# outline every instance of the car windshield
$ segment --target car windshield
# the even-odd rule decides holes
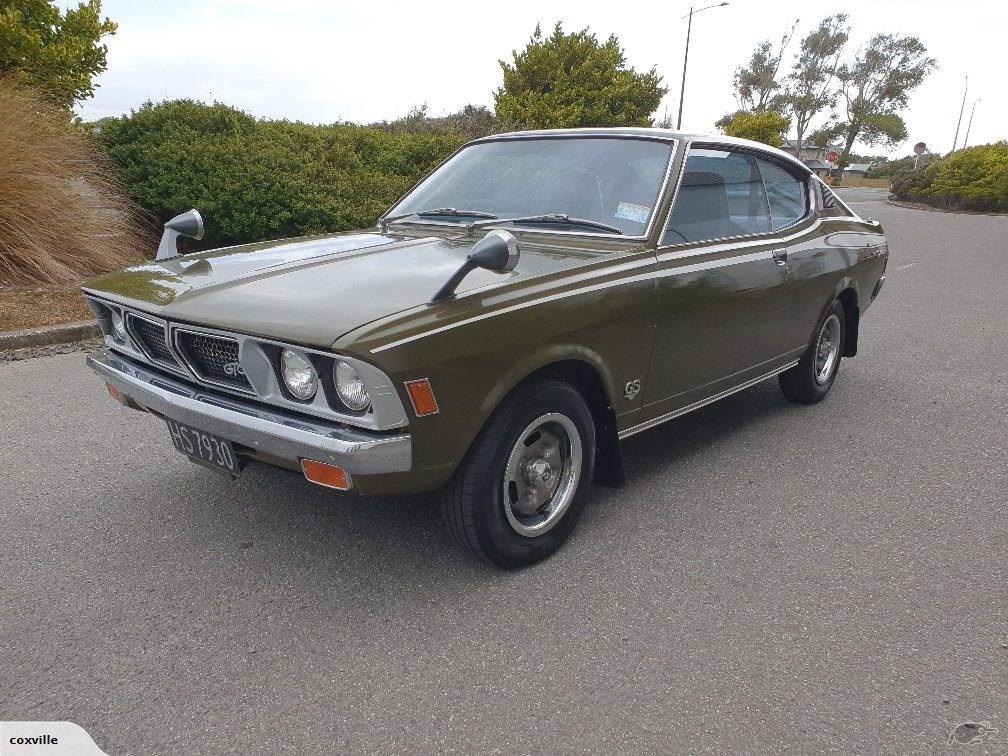
[[[616,228],[629,235],[643,235],[648,227],[668,166],[672,145],[667,142],[645,139],[606,137],[569,137],[561,138],[513,138],[474,144],[458,152],[391,210],[388,217],[410,222],[423,218],[427,222],[471,223],[479,219],[471,214],[451,211],[458,209],[491,214],[502,222],[529,216],[562,214],[570,220],[555,222],[559,230],[606,233],[605,227]],[[443,216],[430,210],[444,209]]]

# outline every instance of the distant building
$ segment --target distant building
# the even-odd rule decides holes
[[[804,160],[805,165],[817,175],[821,178],[825,178],[830,175],[830,169],[825,163],[817,159]]]
[[[839,154],[842,150],[842,146],[819,147],[807,141],[803,141],[801,149],[797,148],[797,140],[787,139],[781,149],[799,158],[814,172],[823,179],[830,174],[830,169],[827,165],[827,154],[834,151]]]
[[[847,166],[844,170],[844,176],[851,178],[863,178],[865,174],[871,167],[872,163],[854,163]]]

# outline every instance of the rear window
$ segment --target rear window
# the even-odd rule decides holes
[[[797,178],[782,167],[758,157],[757,161],[767,194],[770,208],[772,229],[776,230],[793,224],[806,215],[808,203],[806,182]]]

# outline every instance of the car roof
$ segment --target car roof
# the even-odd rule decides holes
[[[542,137],[556,138],[565,136],[578,137],[610,137],[660,139],[672,141],[697,142],[713,142],[721,145],[742,147],[762,151],[783,160],[807,173],[811,171],[805,163],[793,155],[764,143],[722,135],[693,133],[653,127],[611,127],[609,128],[589,128],[534,130],[511,132],[490,135],[473,141],[472,143],[503,140]]]

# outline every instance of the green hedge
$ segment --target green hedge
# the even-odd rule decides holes
[[[447,133],[400,133],[348,124],[317,126],[296,122],[259,120],[243,112],[221,104],[211,106],[188,100],[145,105],[129,115],[100,121],[97,136],[121,171],[123,182],[134,199],[161,222],[194,206],[202,212],[208,233],[201,247],[368,227],[407,189],[465,141],[462,135]]]
[[[896,198],[913,200],[949,209],[986,210],[1008,210],[1008,140],[959,150],[941,160],[931,163],[922,169],[902,173],[893,178],[892,193]]]

